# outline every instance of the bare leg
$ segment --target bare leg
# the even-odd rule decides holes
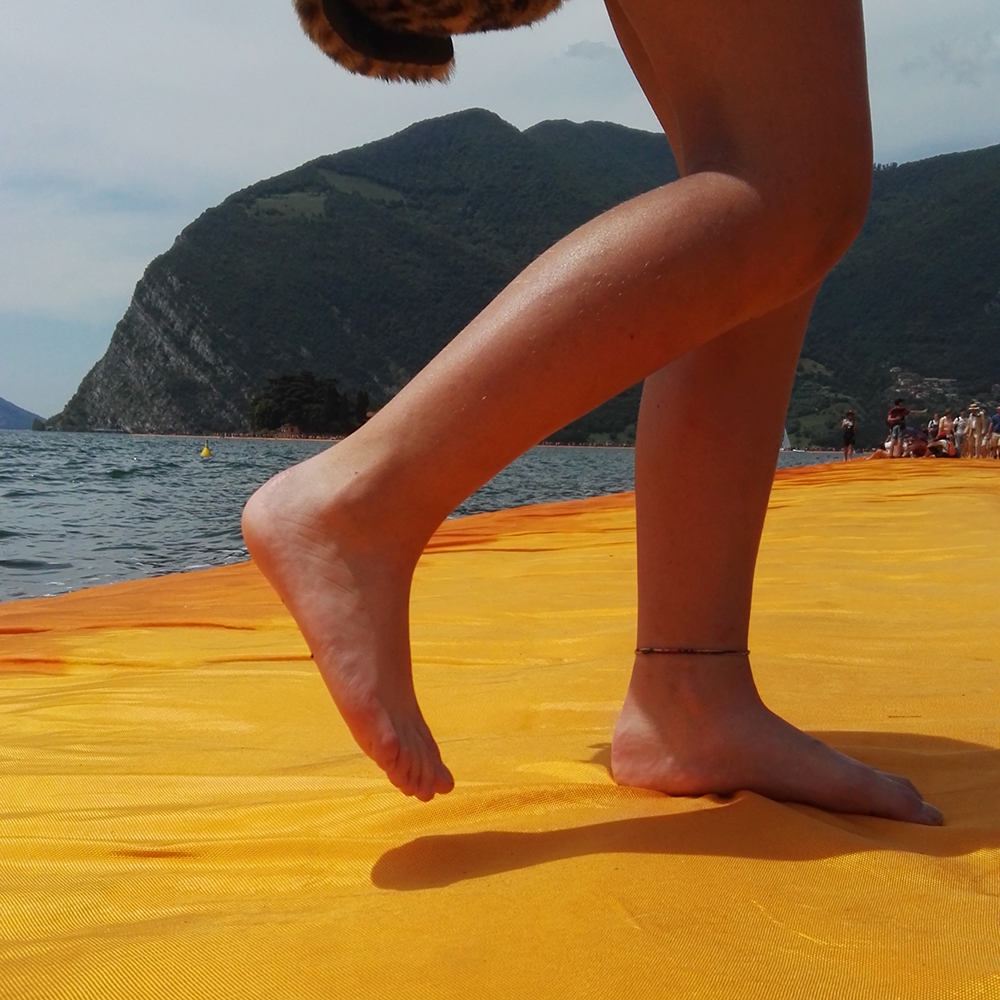
[[[765,0],[755,5],[726,0],[707,9],[683,0],[629,0],[613,10],[628,57],[670,137],[685,177],[613,210],[560,242],[525,271],[375,418],[339,446],[278,476],[254,495],[244,512],[244,533],[250,553],[293,613],[345,720],[360,745],[404,792],[426,799],[453,784],[417,706],[410,674],[407,607],[412,570],[428,536],[453,507],[523,450],[616,392],[712,340],[807,294],[844,251],[863,220],[871,168],[860,8],[842,0]],[[732,571],[748,595],[756,540],[748,559]],[[897,802],[879,804],[872,799],[869,811],[896,816]],[[766,326],[756,328],[766,352]]]
[[[804,298],[713,340],[647,379],[640,414],[636,451],[639,595],[638,645],[647,647],[746,648],[754,566],[797,357],[813,295]],[[940,822],[940,814],[904,779],[864,766],[805,734],[770,712],[759,699],[747,656],[638,655],[628,693],[614,736],[612,770],[619,783],[687,795],[750,789],[775,799],[797,801],[845,812],[870,813],[923,823]],[[712,409],[729,413],[726,454],[718,455],[713,426],[689,416]]]

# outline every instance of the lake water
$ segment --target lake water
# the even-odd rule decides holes
[[[100,584],[236,562],[248,558],[240,533],[240,512],[248,496],[274,473],[329,446],[324,442],[252,439],[210,439],[212,458],[201,459],[202,440],[186,438],[0,431],[0,600],[53,595]],[[539,447],[527,452],[456,510],[457,515],[623,491],[633,489],[633,450],[616,448]],[[830,461],[830,454],[781,453],[780,466]]]

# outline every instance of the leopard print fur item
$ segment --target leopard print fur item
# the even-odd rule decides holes
[[[451,35],[517,27],[542,19],[558,7],[562,0],[293,0],[305,33],[328,55],[351,72],[392,81],[427,82],[433,80],[447,80],[455,66]]]

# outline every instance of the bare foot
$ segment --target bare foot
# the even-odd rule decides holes
[[[379,765],[399,790],[425,801],[455,785],[420,711],[413,688],[409,645],[408,612],[410,581],[423,543],[400,536],[407,532],[376,531],[370,521],[372,504],[358,503],[357,480],[342,470],[335,448],[273,477],[251,497],[243,513],[243,535],[253,560],[273,586],[299,626],[340,713],[361,749]]]
[[[637,661],[612,743],[612,773],[619,784],[688,796],[749,790],[779,801],[798,802],[833,811],[871,815],[929,825],[942,824],[942,813],[926,802],[907,779],[866,766],[802,732],[769,711],[758,697],[746,657],[725,657],[712,662],[696,662],[699,657],[642,655]]]

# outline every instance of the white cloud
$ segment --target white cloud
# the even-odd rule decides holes
[[[905,73],[930,73],[960,85],[981,88],[986,77],[1000,74],[1000,33],[987,32],[972,37],[943,39],[934,44],[927,55],[912,60],[902,65]]]
[[[602,59],[620,57],[620,50],[602,42],[596,42],[588,40],[582,40],[572,44],[565,50],[565,54],[571,57],[578,57],[586,59]]]
[[[994,0],[950,0],[946,5],[938,0],[871,0],[865,5],[871,97],[877,161],[905,161],[945,152],[976,148],[1000,142],[1000,73],[989,71],[992,44],[1000,35],[1000,17]],[[968,73],[978,74],[978,86],[960,78],[963,60]],[[994,40],[984,50],[982,39]]]

